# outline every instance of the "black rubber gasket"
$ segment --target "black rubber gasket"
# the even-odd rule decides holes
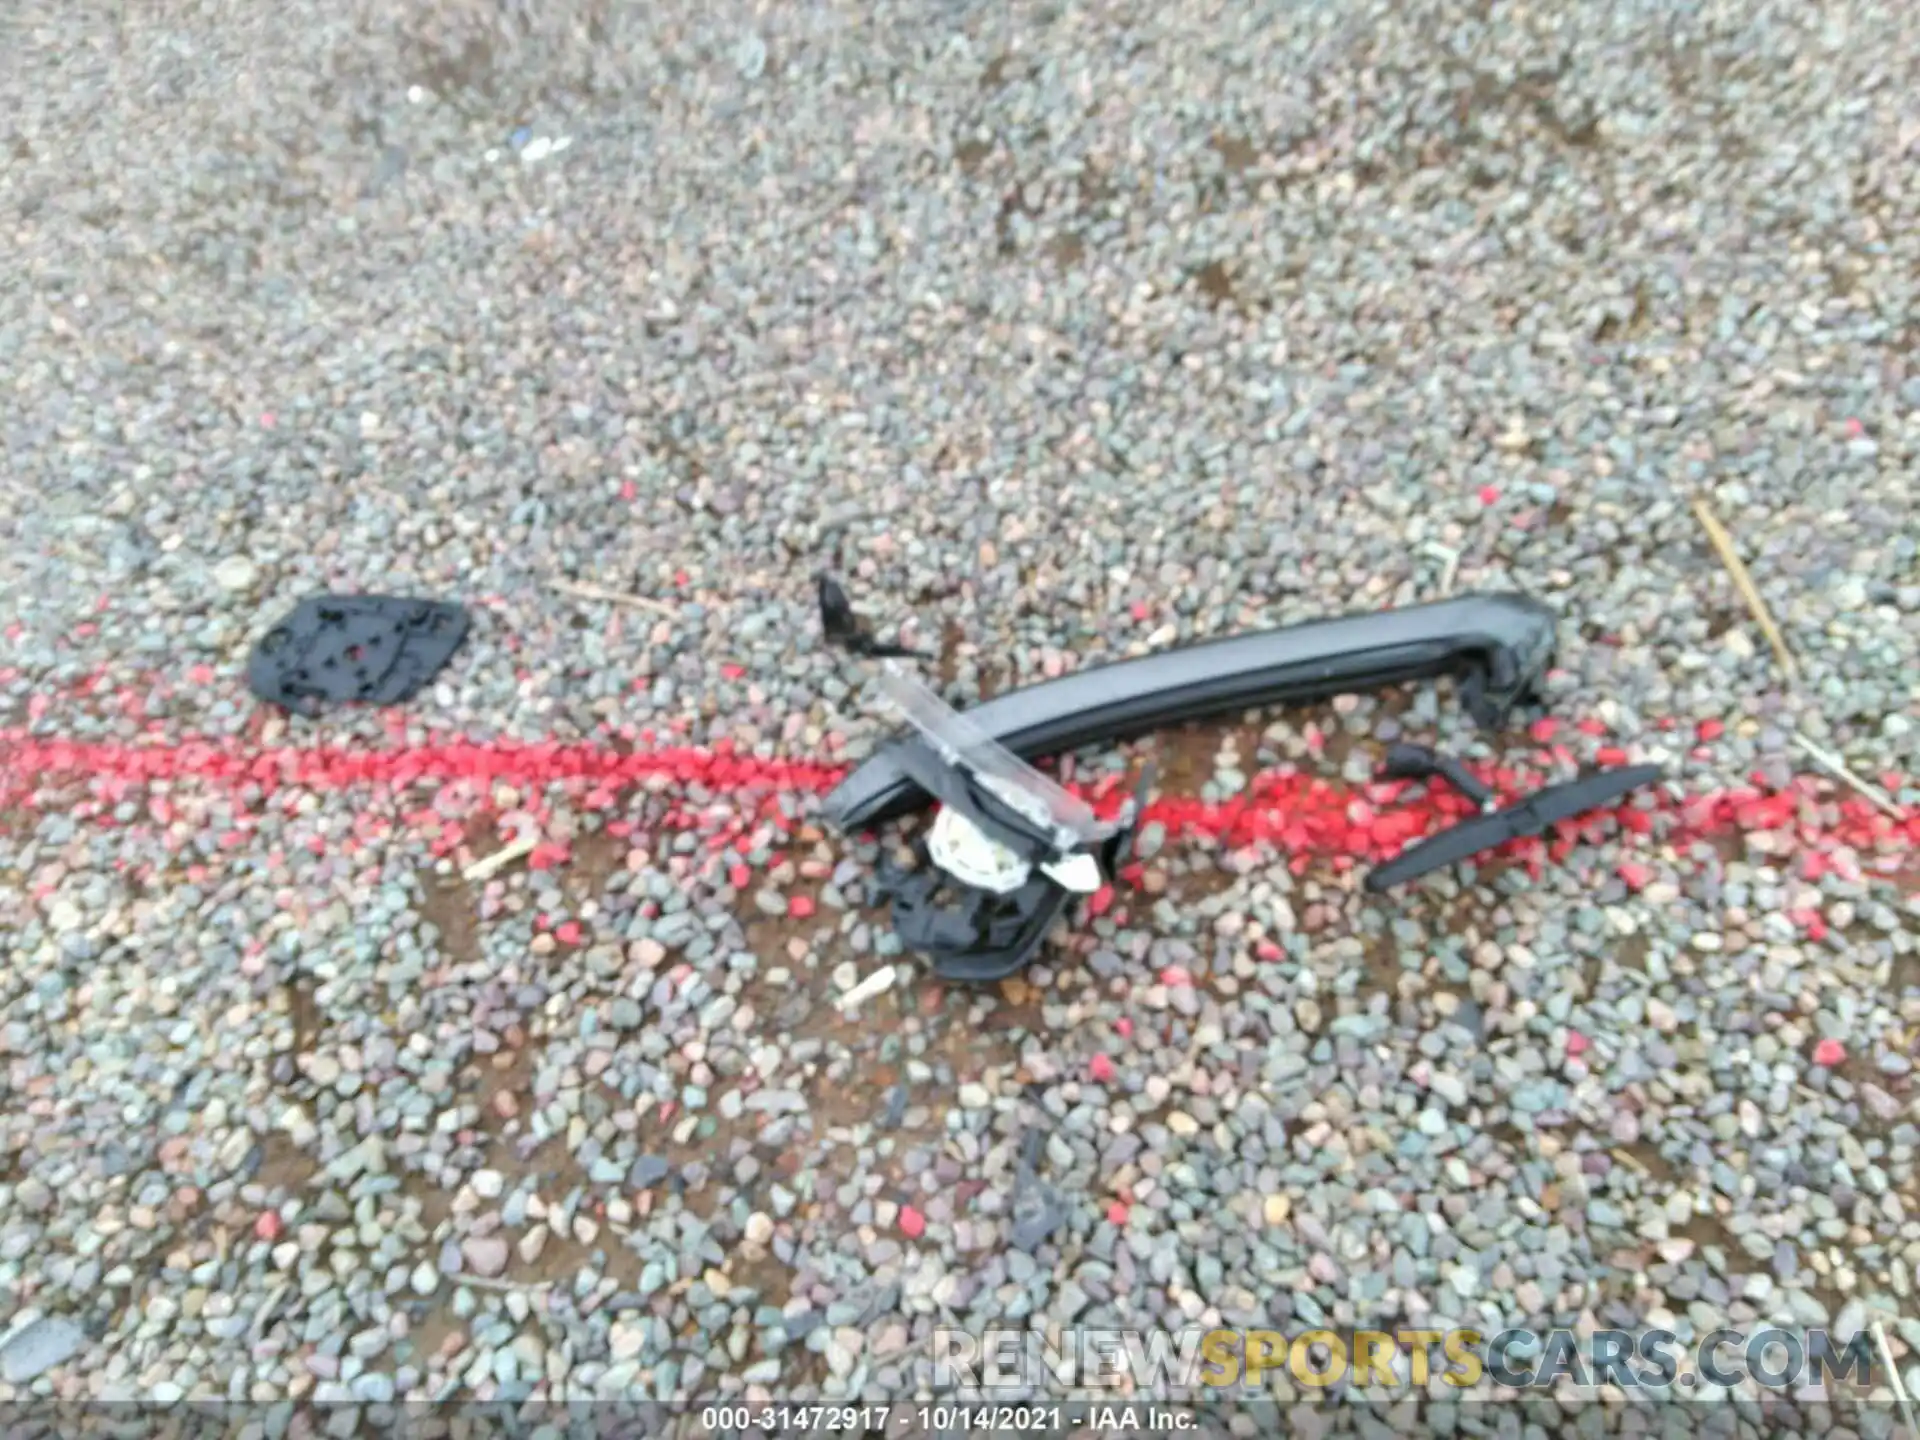
[[[457,604],[408,597],[328,594],[308,598],[264,635],[250,656],[247,675],[250,690],[262,699],[309,717],[329,703],[395,704],[409,699],[445,665],[463,641],[469,629],[469,614]]]

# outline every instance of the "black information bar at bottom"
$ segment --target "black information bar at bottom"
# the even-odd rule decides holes
[[[1288,1404],[1258,1399],[1212,1400],[1198,1405],[1126,1398],[1018,1403],[957,1401],[823,1402],[811,1401],[420,1403],[350,1405],[0,1401],[0,1440],[342,1440],[390,1436],[402,1440],[787,1440],[803,1437],[955,1437],[1034,1437],[1038,1440],[1144,1440],[1157,1435],[1205,1440],[1286,1436],[1310,1440],[1392,1440],[1404,1436],[1544,1440],[1557,1436],[1646,1440],[1745,1440],[1834,1435],[1852,1440],[1891,1440],[1907,1436],[1904,1410],[1891,1400],[1681,1399],[1624,1402],[1541,1395],[1512,1399],[1310,1401]]]

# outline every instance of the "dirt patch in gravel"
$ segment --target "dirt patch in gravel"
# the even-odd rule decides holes
[[[442,874],[427,869],[417,879],[423,896],[417,908],[418,917],[434,928],[438,938],[438,947],[443,963],[463,966],[481,959],[481,939],[478,903],[470,885],[457,874]]]

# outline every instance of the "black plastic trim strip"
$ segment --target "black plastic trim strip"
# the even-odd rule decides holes
[[[1604,770],[1544,788],[1501,809],[1467,819],[1415,843],[1367,874],[1365,889],[1376,894],[1471,858],[1515,840],[1540,836],[1556,824],[1618,802],[1634,790],[1660,782],[1664,773],[1658,765],[1647,764]]]

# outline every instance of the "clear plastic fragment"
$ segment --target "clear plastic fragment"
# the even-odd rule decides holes
[[[1027,818],[1055,829],[1062,853],[1097,842],[1115,833],[1119,824],[1100,821],[1091,807],[1001,746],[964,715],[954,710],[895,663],[881,665],[874,681],[880,693],[923,738],[947,764],[965,766],[988,790]]]

